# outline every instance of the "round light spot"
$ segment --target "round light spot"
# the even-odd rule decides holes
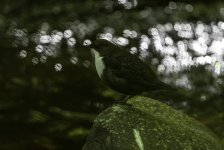
[[[83,66],[87,68],[90,66],[90,61],[86,60],[83,62]]]
[[[84,40],[83,44],[84,46],[88,46],[92,44],[91,40],[87,39],[85,40]]]
[[[42,45],[37,45],[35,49],[37,51],[35,52],[41,53],[43,50],[44,49]]]
[[[77,64],[78,62],[78,58],[76,57],[72,57],[70,60],[71,63],[73,64]]]
[[[48,35],[42,35],[39,40],[40,40],[40,43],[45,44],[49,43],[51,41],[51,37]]]
[[[67,40],[67,44],[70,46],[74,46],[76,43],[76,39],[74,38],[70,38]]]
[[[64,36],[66,39],[71,37],[73,34],[74,33],[70,30],[65,30],[64,32]]]
[[[137,48],[136,47],[132,47],[130,50],[131,55],[132,54],[136,54],[137,52]]]
[[[21,50],[19,54],[20,57],[22,58],[26,58],[27,56],[27,52],[25,50]]]
[[[47,60],[47,56],[43,55],[40,57],[40,62],[43,63],[45,63]]]
[[[54,66],[55,70],[56,71],[61,71],[62,67],[63,66],[59,63],[55,64],[55,68]]]
[[[32,60],[31,60],[34,65],[38,64],[39,62],[38,58],[37,57],[33,57]]]

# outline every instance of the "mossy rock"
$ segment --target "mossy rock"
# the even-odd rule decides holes
[[[128,100],[128,105],[115,104],[115,105],[107,109],[103,112],[95,119],[93,127],[85,144],[83,147],[83,150],[221,150],[221,145],[217,137],[207,128],[204,125],[182,113],[158,101],[149,98],[137,96]]]

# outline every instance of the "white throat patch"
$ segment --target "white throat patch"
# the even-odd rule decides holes
[[[105,68],[105,65],[103,61],[103,57],[101,56],[99,52],[94,49],[91,49],[91,52],[93,56],[94,54],[95,62],[96,70],[99,77],[102,78],[103,72]]]

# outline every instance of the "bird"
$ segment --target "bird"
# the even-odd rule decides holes
[[[107,40],[103,39],[99,39],[94,41],[90,48],[92,55],[94,58],[94,62],[97,74],[102,81],[109,87],[113,90],[119,93],[127,95],[138,95],[144,92],[147,92],[161,90],[168,90],[173,89],[171,86],[161,81],[152,69],[138,57],[132,54],[127,50]]]

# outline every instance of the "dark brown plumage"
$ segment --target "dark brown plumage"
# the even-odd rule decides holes
[[[134,55],[114,44],[106,40],[101,39],[94,42],[92,46],[92,50],[91,50],[95,57],[95,63],[98,74],[103,81],[111,88],[116,91],[124,94],[133,95],[142,94],[140,93],[158,90],[164,90],[171,89],[170,86],[160,81],[152,69],[142,61],[138,57]]]

